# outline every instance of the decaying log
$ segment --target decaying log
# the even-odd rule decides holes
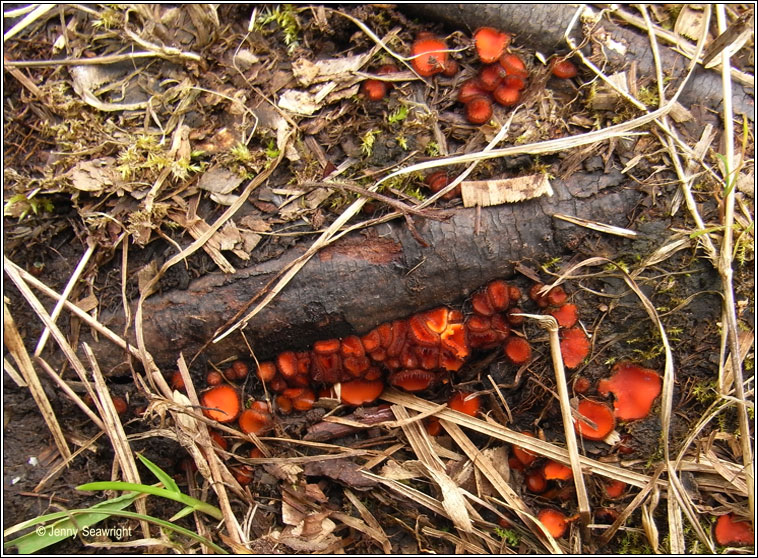
[[[642,196],[617,170],[607,174],[576,174],[565,181],[553,180],[554,195],[516,204],[477,209],[452,208],[446,221],[414,219],[417,230],[429,246],[424,247],[415,240],[402,218],[347,235],[312,258],[283,291],[245,327],[244,334],[259,359],[266,359],[283,350],[308,348],[316,339],[364,333],[383,322],[446,303],[456,303],[493,278],[513,276],[515,265],[524,260],[538,262],[570,252],[568,245],[587,231],[552,217],[556,212],[621,226],[628,225],[627,216]],[[160,366],[173,366],[180,351],[190,358],[289,262],[299,256],[306,248],[296,247],[280,258],[238,271],[234,276],[215,272],[192,282],[187,290],[176,290],[146,299],[143,325],[147,347]],[[235,356],[250,356],[238,331],[218,343],[207,347],[205,354],[214,360]],[[101,366],[115,366],[125,358],[109,344],[95,345]],[[103,316],[103,321],[117,332],[123,329],[123,315]]]
[[[547,55],[557,52],[568,52],[564,35],[578,7],[570,4],[508,3],[477,4],[465,3],[454,4],[436,3],[410,3],[399,5],[399,9],[424,21],[439,21],[454,29],[472,31],[481,26],[492,26],[514,33],[517,44],[536,49]],[[624,55],[611,49],[604,49],[609,65],[606,69],[607,73],[626,69],[633,60],[637,63],[637,71],[640,76],[655,76],[655,64],[648,36],[625,27],[618,26],[604,18],[599,27],[615,42],[627,48]],[[699,67],[695,69],[679,100],[686,107],[697,103],[715,110],[719,110],[723,96],[720,72]],[[690,60],[659,42],[662,67],[665,75],[675,77],[674,82],[666,87],[672,95],[680,79],[685,76]],[[754,99],[750,88],[733,82],[733,103],[735,113],[746,115],[750,120],[754,119]],[[575,26],[571,35],[578,45],[582,42],[581,23]]]

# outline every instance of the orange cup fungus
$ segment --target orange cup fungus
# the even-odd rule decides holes
[[[215,386],[221,384],[223,380],[222,374],[217,371],[213,370],[208,372],[206,376],[206,383],[210,386]]]
[[[538,514],[538,519],[552,536],[555,538],[560,538],[565,534],[569,521],[567,517],[560,511],[551,508],[547,508],[541,510]]]
[[[241,413],[238,421],[241,431],[247,434],[261,434],[270,427],[272,418],[265,402],[254,402],[252,406]]]
[[[230,369],[230,379],[242,380],[246,378],[249,372],[249,367],[244,361],[240,360],[236,360],[232,362]]]
[[[620,362],[613,367],[611,378],[598,381],[598,392],[603,395],[607,395],[611,392],[615,395],[614,407],[616,417],[622,420],[633,420],[643,418],[650,412],[653,403],[660,393],[662,388],[662,381],[660,376],[654,371],[629,362]]]
[[[576,77],[578,70],[574,63],[566,59],[556,58],[551,61],[550,67],[552,74],[559,78],[566,79]]]
[[[494,88],[493,95],[496,102],[503,106],[514,106],[519,102],[521,95],[519,88],[503,83]]]
[[[241,405],[239,392],[234,387],[223,384],[211,388],[203,393],[200,399],[201,405],[204,407],[203,412],[208,418],[224,423],[232,422],[239,416],[241,409]]]
[[[126,401],[123,397],[117,396],[112,396],[112,402],[116,411],[118,415],[124,415],[128,409],[128,405]]]
[[[531,348],[528,341],[520,337],[511,336],[505,341],[504,348],[504,353],[510,362],[516,365],[521,365],[527,363],[531,358]]]
[[[523,78],[528,77],[528,72],[524,62],[517,54],[507,53],[501,56],[499,60],[500,65],[505,69],[507,75],[511,75]]]
[[[619,498],[623,495],[626,490],[627,484],[624,482],[617,479],[606,482],[603,486],[605,494],[608,498],[613,499]]]
[[[562,330],[561,335],[560,348],[564,364],[567,368],[572,369],[579,366],[589,354],[590,346],[589,340],[583,330],[578,327]]]
[[[447,172],[442,170],[440,171],[435,171],[427,175],[424,182],[432,192],[436,193],[446,187],[450,182]],[[441,199],[450,200],[460,195],[460,186],[457,187],[443,195]]]
[[[588,392],[591,386],[591,383],[589,379],[583,376],[579,376],[574,379],[573,388],[574,393],[579,394],[583,394]]]
[[[569,480],[574,476],[571,468],[555,461],[549,460],[544,466],[542,470],[544,475],[547,480]]]
[[[473,124],[483,124],[489,121],[492,116],[492,105],[488,98],[483,96],[478,96],[467,102],[465,106],[465,113],[468,121]]]
[[[524,466],[528,466],[534,462],[536,458],[536,455],[530,451],[524,449],[519,446],[514,445],[512,448],[512,453],[515,458]],[[529,437],[535,437],[532,433],[524,431],[522,434]]]
[[[714,536],[718,544],[722,546],[741,546],[755,544],[755,540],[754,529],[748,521],[737,521],[734,513],[729,513],[718,517],[714,529]]]
[[[461,412],[470,416],[476,416],[480,408],[480,399],[479,397],[466,392],[456,392],[448,402],[448,406],[452,409]]]
[[[547,489],[547,481],[543,473],[538,469],[527,472],[525,479],[525,484],[528,490],[536,494],[539,494],[543,492]]]
[[[448,61],[447,46],[445,42],[429,34],[420,34],[411,47],[411,56],[414,57],[411,62],[413,68],[421,77],[429,77],[444,71]]]
[[[185,384],[181,371],[177,370],[172,373],[170,383],[172,389],[176,390],[181,391],[185,390]]]
[[[578,321],[578,309],[576,305],[568,303],[551,310],[549,314],[555,318],[559,326],[563,328],[572,328]]]
[[[342,403],[353,405],[360,405],[373,402],[380,396],[384,389],[384,382],[380,380],[367,381],[365,380],[354,380],[347,382],[342,382],[340,390],[340,395]]]
[[[471,78],[462,83],[459,89],[457,98],[459,102],[465,104],[477,97],[486,97],[488,92],[480,86],[478,79]]]
[[[576,418],[574,420],[575,430],[584,438],[590,440],[604,440],[614,429],[616,424],[616,420],[611,409],[604,403],[588,399],[584,399],[579,403],[577,410],[581,415],[595,424],[594,426],[584,420]]]
[[[473,36],[474,43],[479,57],[483,63],[488,64],[495,62],[503,55],[511,40],[511,35],[500,31],[491,27],[483,27],[476,30]]]

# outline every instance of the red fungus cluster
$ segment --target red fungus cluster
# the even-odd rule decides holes
[[[505,107],[515,106],[521,98],[521,92],[526,86],[528,72],[525,64],[519,56],[508,51],[511,39],[509,34],[490,27],[482,27],[475,32],[473,38],[479,59],[483,64],[476,77],[465,81],[459,89],[458,101],[464,104],[466,118],[470,123],[479,125],[488,122],[492,115],[492,100]]]

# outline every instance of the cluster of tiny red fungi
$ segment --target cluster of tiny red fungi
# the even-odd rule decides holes
[[[387,385],[413,392],[423,391],[448,379],[450,374],[459,370],[473,351],[502,348],[507,359],[518,366],[527,363],[532,356],[529,342],[513,330],[523,322],[519,305],[522,295],[520,288],[497,279],[471,297],[471,313],[465,317],[460,311],[444,307],[435,308],[409,317],[382,324],[362,336],[353,335],[342,338],[317,341],[308,351],[286,351],[279,354],[274,361],[259,363],[256,376],[275,394],[274,401],[277,409],[283,413],[311,408],[318,395],[327,395],[333,387],[343,404],[362,405],[376,400]],[[545,311],[555,316],[564,331],[561,345],[566,366],[572,369],[579,365],[589,352],[589,342],[582,329],[574,327],[578,318],[576,306],[567,302],[567,295],[561,287],[555,287],[543,295],[539,291],[545,286],[537,283],[530,291],[530,298]],[[224,384],[212,388],[202,396],[207,416],[223,422],[232,422],[239,416],[240,427],[247,433],[258,433],[266,429],[270,421],[259,417],[266,412],[253,406],[242,413],[238,402],[229,411],[215,400],[230,393],[231,386]],[[246,367],[242,361],[234,362],[229,375],[239,378],[234,369]]]
[[[519,287],[497,279],[472,295],[467,316],[457,310],[441,307],[383,324],[364,335],[318,341],[307,351],[287,351],[279,354],[274,361],[259,363],[256,376],[274,393],[274,409],[283,414],[311,409],[319,397],[339,398],[342,403],[355,406],[376,401],[388,384],[411,392],[423,391],[450,378],[474,352],[501,348],[506,359],[515,365],[523,365],[531,361],[531,346],[517,330],[524,320],[520,304],[527,301],[554,317],[560,326],[560,344],[564,365],[571,370],[577,368],[589,354],[590,344],[584,330],[578,326],[578,310],[561,287],[548,288],[536,282],[524,298]],[[616,427],[617,419],[628,421],[646,417],[661,390],[662,380],[656,372],[630,362],[620,362],[613,367],[611,377],[598,381],[595,390],[600,397],[614,396],[613,408],[601,399],[586,396],[593,386],[585,377],[577,376],[573,383],[574,393],[582,396],[576,410],[590,422],[574,419],[575,430],[584,439],[594,441],[606,440]],[[244,361],[236,360],[224,371],[212,370],[206,378],[209,388],[201,394],[204,415],[222,423],[238,422],[240,429],[246,434],[261,434],[273,427],[273,409],[267,401],[250,399],[243,405],[240,390],[233,384],[248,377],[249,367]],[[514,444],[509,461],[510,470],[521,472],[527,490],[546,499],[568,500],[572,495],[572,470],[565,465],[539,456]],[[745,544],[748,535],[745,525],[731,515],[719,517],[714,531],[720,544]],[[538,518],[554,537],[561,537],[576,516],[567,517],[562,511],[549,507],[539,511]],[[456,390],[448,402],[450,408],[471,416],[479,415],[481,402],[476,394]],[[626,484],[615,479],[602,485],[603,499],[614,500],[624,495]],[[231,468],[235,478],[243,485],[252,481],[252,467],[243,465]],[[437,436],[442,429],[436,417],[429,417],[424,423],[429,434]],[[619,515],[611,506],[597,510],[597,518],[612,521]],[[223,449],[227,446],[226,439],[214,431],[211,438]],[[182,375],[177,372],[172,379],[174,389],[183,389]],[[620,454],[632,451],[622,439],[616,445]],[[262,457],[258,449],[253,449],[250,458]]]
[[[508,49],[513,38],[510,34],[491,27],[481,27],[473,35],[473,43],[482,66],[475,77],[465,80],[459,87],[457,99],[463,105],[466,118],[471,124],[480,125],[490,122],[493,112],[493,101],[505,107],[515,106],[521,99],[522,91],[526,88],[529,72],[523,59]],[[416,73],[423,77],[431,77],[438,74],[451,78],[458,73],[459,65],[449,54],[447,44],[433,33],[423,32],[418,34],[411,48],[411,64]],[[361,93],[367,100],[381,101],[391,88],[391,82],[369,77],[361,83]],[[551,60],[550,69],[554,76],[565,80],[577,76],[577,68],[568,58],[556,57]],[[447,173],[443,171],[435,171],[427,176],[425,182],[429,189],[436,193],[449,184]],[[398,68],[393,64],[384,64],[378,68],[376,75],[385,76],[397,72]],[[444,199],[451,199],[461,193],[457,188],[445,194]]]
[[[465,317],[460,310],[440,307],[380,325],[362,336],[353,335],[342,338],[317,341],[310,350],[281,352],[273,361],[259,363],[256,375],[274,395],[273,401],[277,410],[286,414],[294,410],[309,410],[320,396],[337,396],[343,404],[360,405],[377,400],[387,384],[411,392],[422,391],[448,380],[451,374],[459,370],[473,352],[501,347],[507,360],[516,365],[528,363],[531,357],[531,348],[527,340],[514,330],[523,323],[520,306],[522,295],[520,288],[496,279],[471,296],[471,311]],[[243,361],[236,361],[223,374],[214,370],[206,376],[210,389],[203,393],[201,401],[208,417],[226,423],[237,420],[243,432],[259,434],[271,426],[271,413],[266,402],[252,402],[243,411],[239,391],[223,379],[232,381],[246,378],[249,366]],[[576,305],[569,303],[562,287],[554,287],[543,294],[544,285],[537,283],[529,290],[529,299],[546,313],[553,315],[562,329],[561,349],[567,368],[576,368],[589,353],[589,341],[583,330],[576,326],[578,315]],[[181,382],[181,375],[172,379],[176,388]]]

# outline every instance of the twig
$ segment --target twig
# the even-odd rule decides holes
[[[400,213],[405,215],[410,214],[434,220],[441,221],[448,219],[450,217],[441,214],[441,212],[434,210],[422,210],[391,197],[361,187],[356,184],[348,182],[314,181],[301,183],[300,186],[307,189],[324,188],[344,190],[358,194],[369,199],[373,199],[384,203],[394,208]]]
[[[96,359],[90,347],[84,342],[83,349],[90,363],[96,391],[102,408],[102,417],[106,426],[105,431],[111,442],[125,481],[135,484],[141,484],[141,480],[133,454],[118,414],[113,403],[111,395]],[[138,513],[145,515],[147,511],[145,499],[136,499],[135,504]],[[150,538],[150,528],[148,522],[143,519],[140,523],[144,536]]]

